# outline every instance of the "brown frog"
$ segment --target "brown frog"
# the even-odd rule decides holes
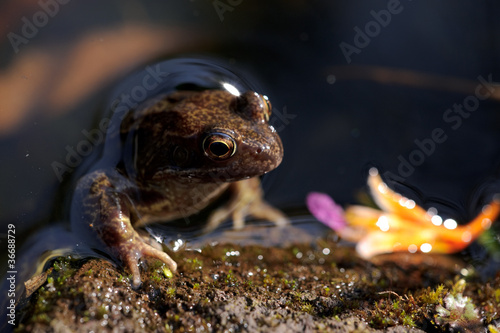
[[[232,193],[227,203],[213,212],[208,219],[206,230],[212,230],[223,221],[232,217],[235,228],[243,228],[245,216],[250,215],[272,221],[279,225],[287,224],[287,219],[283,214],[265,202],[258,177],[276,168],[282,160],[283,150],[281,141],[275,130],[269,123],[271,105],[266,96],[250,91],[240,95],[224,90],[207,90],[203,91],[177,91],[151,100],[127,114],[115,129],[111,125],[107,135],[113,139],[106,141],[108,146],[100,160],[78,181],[71,209],[73,229],[94,233],[132,273],[134,287],[141,284],[138,260],[145,255],[157,258],[167,264],[172,271],[176,270],[177,264],[161,249],[151,245],[149,240],[138,234],[134,227],[154,222],[163,222],[189,216],[206,207],[228,189]]]

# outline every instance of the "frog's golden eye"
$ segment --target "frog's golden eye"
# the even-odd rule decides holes
[[[272,107],[271,102],[270,102],[268,97],[264,95],[259,95],[261,99],[263,102],[263,108],[264,118],[266,122],[268,122],[270,118],[272,111]]]
[[[227,134],[221,133],[212,133],[207,136],[203,141],[202,145],[205,155],[214,160],[223,160],[233,156],[236,151],[236,144],[233,138]]]

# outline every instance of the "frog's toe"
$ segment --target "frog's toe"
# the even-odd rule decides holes
[[[176,262],[171,258],[166,253],[151,246],[143,242],[135,242],[137,243],[131,248],[126,253],[121,256],[124,263],[127,268],[131,271],[132,275],[132,284],[135,289],[141,285],[141,277],[139,267],[139,259],[145,256],[152,257],[158,259],[166,264],[172,272],[175,272],[177,268]]]
[[[177,268],[177,265],[175,261],[169,256],[166,253],[151,246],[144,243],[144,247],[141,254],[145,255],[158,259],[166,264],[172,272],[175,272]]]
[[[124,258],[124,263],[132,273],[132,285],[135,289],[141,285],[141,278],[139,269],[138,264],[138,259],[133,256],[128,256]]]
[[[208,222],[204,230],[205,233],[211,232],[215,229],[224,221],[230,218],[233,220],[233,228],[236,230],[240,230],[244,228],[245,224],[245,218],[248,216],[252,216],[259,219],[273,222],[276,226],[282,227],[289,224],[289,219],[279,210],[273,207],[264,201],[258,200],[246,206],[226,206],[218,209],[211,214],[208,220]]]

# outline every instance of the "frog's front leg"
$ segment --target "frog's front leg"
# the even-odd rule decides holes
[[[140,257],[147,256],[156,258],[167,264],[172,271],[176,270],[177,264],[164,252],[149,245],[145,241],[136,231],[133,227],[131,222],[133,205],[129,197],[115,186],[121,180],[111,179],[107,174],[98,171],[84,177],[78,184],[76,199],[80,198],[83,209],[83,214],[79,216],[84,218],[84,222],[95,232],[103,243],[110,248],[111,252],[122,261],[125,266],[132,272],[133,280],[133,286],[138,287],[141,283],[140,273],[138,266]]]
[[[273,207],[264,200],[259,177],[252,178],[232,183],[229,188],[231,192],[231,196],[228,203],[214,211],[209,217],[205,231],[208,232],[213,230],[226,219],[233,218],[233,225],[235,229],[243,229],[245,217],[250,216],[270,221],[274,223],[278,226],[283,226],[288,224],[288,218],[279,210]]]

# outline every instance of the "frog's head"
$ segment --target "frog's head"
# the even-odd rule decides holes
[[[269,123],[271,112],[271,104],[265,96],[250,91],[240,95],[236,95],[224,90],[207,90],[202,92],[180,91],[169,95],[157,103],[141,116],[134,133],[134,163],[137,176],[148,182],[164,183],[172,180],[209,183],[214,182],[230,182],[262,175],[276,168],[282,162],[283,150],[281,141],[276,131]]]

